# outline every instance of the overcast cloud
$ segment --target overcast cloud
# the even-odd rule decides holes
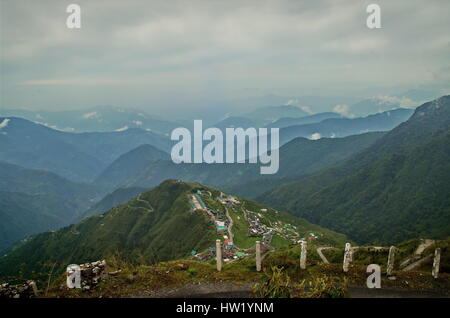
[[[126,107],[141,107],[157,110],[168,105],[182,105],[184,101],[203,100],[229,100],[268,94],[288,96],[314,95],[325,96],[353,96],[386,88],[411,88],[431,86],[450,87],[450,0],[365,1],[355,0],[302,1],[298,0],[252,1],[197,1],[193,0],[129,1],[60,1],[1,0],[1,107],[10,108],[19,107],[52,109],[88,107],[101,104],[109,104]],[[380,4],[382,11],[382,29],[371,30],[366,27],[366,6],[372,2]],[[66,6],[71,3],[80,4],[82,12],[82,28],[78,30],[66,29]]]

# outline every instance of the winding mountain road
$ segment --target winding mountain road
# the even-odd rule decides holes
[[[141,199],[141,194],[139,194],[136,199],[136,200],[140,202],[144,202],[146,205],[150,207],[151,208],[138,207],[146,210],[147,210],[151,212],[155,211],[154,210],[154,209],[150,203],[148,201],[144,200]]]
[[[231,217],[227,208],[225,206],[226,215],[229,221],[228,231],[229,237],[229,238],[233,243],[235,246],[233,238],[232,227],[234,223],[233,224],[233,219]]]

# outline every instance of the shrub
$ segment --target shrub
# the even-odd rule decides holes
[[[348,282],[347,278],[342,279],[326,276],[318,277],[308,281],[305,279],[295,286],[296,292],[292,297],[299,298],[342,298],[347,296],[348,292]]]
[[[290,280],[288,275],[282,271],[285,269],[282,267],[273,266],[272,269],[272,273],[265,278],[263,282],[256,284],[253,288],[253,292],[257,297],[266,298],[289,298],[290,296],[289,284]]]

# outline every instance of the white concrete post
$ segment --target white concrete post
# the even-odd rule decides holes
[[[344,272],[348,272],[350,262],[351,254],[351,245],[350,243],[346,243],[345,248],[343,263],[343,270]]]
[[[441,250],[442,249],[439,248],[435,249],[435,253],[433,265],[432,274],[435,279],[439,278],[438,277],[440,264],[440,258]]]
[[[67,287],[71,289],[74,288],[81,288],[81,267],[76,264],[72,264],[67,266],[66,273],[67,273],[67,277],[66,284],[67,282]]]
[[[307,249],[307,242],[305,241],[301,241],[301,247],[300,264],[300,268],[302,269],[306,269],[306,265]]]
[[[395,253],[396,249],[395,246],[391,246],[389,250],[389,253],[387,266],[387,270],[386,272],[387,276],[391,276],[394,268]]]
[[[32,289],[35,296],[38,296],[38,291],[37,286],[35,281],[29,281],[29,285],[33,288]]]
[[[216,241],[216,257],[217,271],[221,271],[222,267],[222,249],[221,242],[218,238]]]
[[[256,269],[258,272],[261,271],[261,246],[260,241],[256,241]]]
[[[351,264],[353,261],[353,255],[355,251],[355,248],[353,247],[352,246],[349,250],[349,263]]]

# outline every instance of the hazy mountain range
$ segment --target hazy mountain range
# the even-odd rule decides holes
[[[170,179],[197,182],[259,201],[345,235],[359,243],[392,243],[419,236],[442,237],[450,234],[449,192],[450,96],[445,96],[412,110],[399,108],[359,118],[348,118],[333,112],[310,115],[285,106],[276,117],[272,106],[252,114],[254,118],[228,117],[221,128],[233,125],[248,127],[256,122],[272,127],[278,123],[281,127],[280,170],[273,176],[260,176],[258,165],[196,164],[174,164],[170,159],[171,142],[168,136],[139,128],[130,128],[112,132],[65,132],[17,117],[0,117],[0,172],[1,222],[0,251],[29,235],[62,227],[86,219],[61,231],[43,234],[19,244],[20,248],[8,257],[7,266],[23,260],[40,261],[56,259],[52,249],[58,241],[80,245],[69,254],[62,253],[58,260],[67,261],[73,257],[86,259],[99,256],[101,251],[111,252],[115,249],[129,250],[132,256],[145,245],[164,250],[165,260],[187,253],[188,246],[178,251],[163,246],[163,242],[173,239],[179,223],[190,224],[196,232],[186,229],[185,236],[203,244],[199,235],[208,236],[204,221],[197,219],[186,219],[183,192],[192,190],[192,185],[163,181]],[[142,214],[135,196],[145,192],[152,207],[159,211],[157,219]],[[147,231],[150,240],[128,246],[141,231]],[[87,251],[87,245],[96,240],[101,243],[99,249]],[[38,246],[47,246],[39,256],[32,252]],[[107,212],[108,220],[108,226],[97,216]],[[160,184],[154,191],[145,191]],[[97,231],[104,226],[107,232]]]

